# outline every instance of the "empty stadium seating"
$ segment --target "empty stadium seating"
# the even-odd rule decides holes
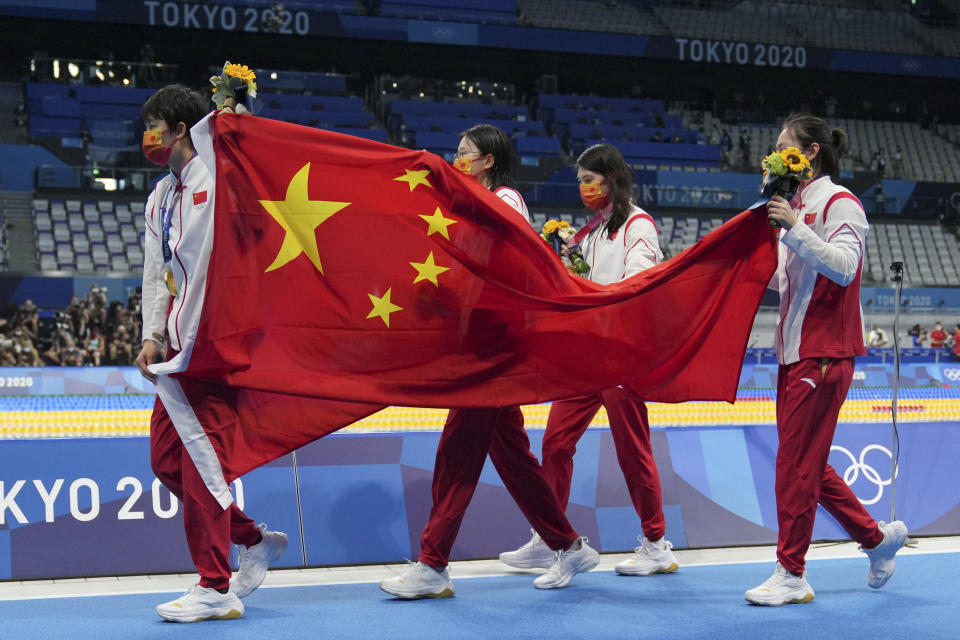
[[[76,199],[56,200],[38,198],[33,201],[38,261],[42,270],[75,270],[80,272],[141,270],[143,262],[144,205],[142,201],[111,200],[81,201]]]

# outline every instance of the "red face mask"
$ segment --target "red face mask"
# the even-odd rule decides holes
[[[599,210],[604,208],[610,201],[609,194],[602,194],[602,188],[603,182],[593,182],[591,183],[580,183],[579,188],[582,202],[589,208],[593,210]]]
[[[162,134],[170,129],[156,129],[144,131],[142,143],[142,149],[146,158],[155,164],[162,166],[167,166],[170,157],[172,153],[172,147],[176,140],[168,146],[162,145]]]

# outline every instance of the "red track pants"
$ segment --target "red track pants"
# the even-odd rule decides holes
[[[847,485],[827,462],[840,410],[852,381],[854,370],[854,358],[836,359],[807,358],[789,365],[780,366],[778,373],[777,423],[779,442],[776,463],[776,495],[779,530],[777,556],[784,568],[796,575],[803,575],[805,554],[811,541],[818,501],[839,522],[852,538],[866,548],[872,548],[881,542],[882,536],[877,524]]]
[[[230,543],[252,545],[258,541],[260,534],[253,520],[246,516],[234,503],[226,510],[212,509],[194,497],[208,491],[158,396],[151,418],[150,444],[152,469],[155,475],[183,504],[185,533],[192,560],[200,575],[200,586],[218,589],[228,587],[231,575],[231,568],[229,559]]]
[[[529,522],[550,548],[556,550],[568,548],[578,536],[571,526],[546,479],[537,459],[530,451],[529,439],[524,429],[524,419],[519,407],[499,408],[456,409],[449,412],[438,447],[432,485],[433,504],[427,524],[422,534],[420,561],[435,567],[445,567],[465,512],[477,485],[488,452],[507,489]]]
[[[652,450],[646,406],[641,398],[628,386],[624,385],[589,395],[554,402],[551,408],[543,441],[543,470],[562,506],[566,508],[569,497],[576,445],[602,405],[606,408],[618,459],[634,506],[641,519],[643,533],[649,540],[658,540],[664,536],[665,525],[659,476]]]

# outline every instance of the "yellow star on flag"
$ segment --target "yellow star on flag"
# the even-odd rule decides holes
[[[413,170],[405,169],[405,175],[397,177],[394,181],[408,182],[411,193],[418,185],[424,184],[427,187],[433,188],[427,179],[427,175],[431,172],[427,169],[421,170]]]
[[[418,216],[426,221],[429,225],[427,235],[429,236],[438,231],[442,236],[448,240],[450,239],[448,233],[447,227],[458,222],[444,217],[439,207],[437,207],[435,212],[432,216],[422,215]]]
[[[382,297],[378,297],[373,294],[368,294],[373,307],[369,314],[365,317],[368,319],[375,317],[380,317],[388,328],[390,327],[389,317],[391,313],[401,310],[403,308],[391,303],[391,296],[392,288],[391,286]]]
[[[265,273],[282,267],[302,254],[306,254],[318,271],[322,274],[323,270],[319,255],[315,230],[321,224],[337,212],[351,204],[347,202],[341,202],[310,200],[308,196],[308,180],[310,163],[306,163],[293,177],[288,185],[285,199],[281,201],[260,200],[259,202],[267,211],[286,231],[282,245],[273,263],[266,269]]]
[[[431,282],[438,287],[439,285],[437,277],[440,274],[448,270],[450,268],[441,266],[435,264],[433,252],[431,251],[426,259],[423,263],[409,262],[417,270],[418,274],[413,282],[415,284],[420,281],[427,280]]]

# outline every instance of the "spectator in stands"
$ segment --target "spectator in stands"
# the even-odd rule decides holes
[[[551,406],[542,445],[543,469],[562,507],[566,508],[569,498],[576,445],[601,407],[606,408],[617,456],[634,507],[642,521],[641,544],[630,558],[616,565],[616,572],[623,575],[645,576],[676,571],[678,564],[670,542],[666,540],[659,475],[652,451],[646,404],[628,384],[597,393],[555,402]],[[634,203],[632,169],[613,145],[599,144],[588,148],[577,160],[577,172],[582,200],[592,215],[590,222],[574,237],[583,249],[584,259],[592,267],[586,277],[604,286],[623,280],[663,261],[654,220]],[[514,567],[541,567],[549,551],[536,533],[531,540],[517,550],[501,554],[500,559]]]
[[[662,115],[659,111],[654,111],[653,116],[654,114],[654,127],[661,129],[666,128],[665,120]]]
[[[39,332],[39,314],[37,308],[31,299],[26,299],[23,305],[19,310],[14,325],[15,328],[22,329],[24,333],[32,339],[37,339]]]
[[[125,325],[117,325],[115,332],[108,343],[106,357],[108,363],[117,366],[127,366],[132,365],[135,355],[135,346],[132,340],[132,335]]]
[[[520,406],[493,408],[467,408],[451,410],[444,425],[437,451],[432,490],[433,502],[428,522],[421,536],[421,550],[417,563],[411,563],[396,576],[380,581],[379,586],[383,591],[402,599],[452,597],[455,590],[447,569],[450,552],[488,454],[517,505],[546,542],[543,546],[549,554],[548,572],[534,581],[534,587],[548,589],[565,587],[576,573],[592,570],[599,561],[599,555],[571,527],[536,458],[531,452]],[[453,164],[499,197],[528,223],[529,214],[521,195],[512,187],[514,159],[512,145],[504,132],[491,124],[479,124],[462,133]]]
[[[943,348],[944,344],[948,337],[947,333],[943,328],[941,321],[936,321],[934,328],[930,333],[930,347],[935,349],[939,348]]]
[[[897,179],[904,179],[903,162],[903,152],[901,146],[897,145],[894,153],[892,157],[892,161],[891,165],[892,171],[892,178]]]
[[[29,122],[29,115],[25,104],[22,100],[13,111],[13,123],[16,131],[16,144],[29,144],[28,126]]]
[[[781,309],[774,343],[779,365],[777,399],[778,443],[775,490],[779,530],[776,569],[770,578],[744,595],[753,604],[774,605],[811,602],[814,598],[804,570],[806,552],[810,544],[818,503],[824,506],[869,557],[868,586],[879,589],[894,572],[894,556],[906,541],[907,530],[903,522],[877,523],[827,461],[840,410],[854,376],[854,356],[865,354],[860,298],[860,275],[868,223],[862,205],[846,188],[836,185],[847,135],[814,115],[794,114],[787,118],[777,141],[777,150],[796,146],[812,162],[813,180],[804,184],[790,203],[777,195],[767,204],[767,214],[779,227],[779,265],[770,284],[779,290]]]
[[[66,346],[58,355],[58,359],[61,366],[83,366],[83,356],[80,350],[73,346]]]
[[[888,340],[885,332],[876,325],[872,325],[867,337],[866,344],[869,347],[882,347],[888,345]]]
[[[880,148],[875,154],[873,160],[875,172],[875,181],[878,183],[882,183],[885,174],[886,166],[886,156],[884,148]]]
[[[39,355],[38,351],[33,344],[25,344],[20,347],[17,359],[17,366],[32,367],[42,366],[42,362]]]
[[[99,325],[92,325],[89,333],[84,340],[83,347],[84,364],[95,366],[101,365],[106,348],[105,341],[100,329]]]
[[[745,132],[741,132],[739,146],[741,158],[740,157],[741,166],[744,171],[749,171],[752,169],[750,151],[750,134],[744,131]]]
[[[7,337],[0,338],[0,366],[7,367],[17,366],[17,355],[14,349],[13,340]]]
[[[697,130],[696,137],[696,144],[703,145],[707,144],[707,138],[704,131],[703,127],[701,127]]]
[[[927,331],[918,323],[908,330],[907,335],[911,336],[912,340],[912,346],[915,348],[919,348],[923,347],[923,343],[927,338]]]
[[[83,335],[86,331],[86,323],[89,317],[89,312],[85,304],[81,303],[79,296],[73,295],[70,304],[66,309],[65,314],[69,319],[72,335]]]
[[[649,142],[662,142],[663,140],[660,130],[656,130],[654,134],[649,138]]]
[[[107,308],[106,288],[96,284],[92,284],[90,291],[87,295],[85,300],[85,304],[88,314],[88,324],[97,321],[102,325],[106,322]]]

